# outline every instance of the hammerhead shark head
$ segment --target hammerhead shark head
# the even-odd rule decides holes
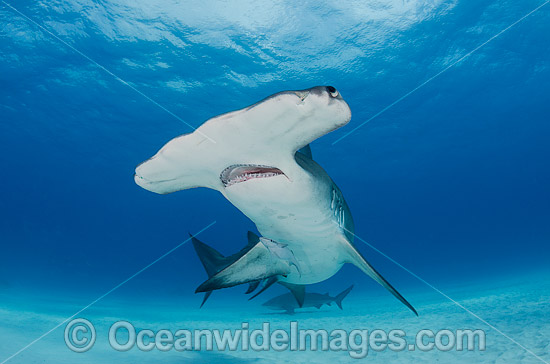
[[[196,292],[207,292],[246,283],[262,282],[264,289],[276,282],[286,285],[295,293],[298,302],[304,302],[303,289],[298,287],[323,281],[335,275],[345,263],[353,264],[384,287],[416,314],[415,309],[371,266],[354,246],[354,225],[350,210],[340,190],[324,170],[312,158],[309,143],[330,132],[347,124],[351,118],[350,108],[333,86],[319,86],[304,90],[280,92],[248,107],[212,118],[191,133],[174,138],[161,148],[154,156],[136,167],[135,182],[144,189],[161,194],[197,187],[204,187],[216,190],[254,222],[261,235],[253,244],[249,243],[233,260],[197,288]]]

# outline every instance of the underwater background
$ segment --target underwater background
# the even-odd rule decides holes
[[[96,320],[103,329],[116,320],[131,319],[143,325],[236,328],[244,319],[285,324],[292,319],[314,327],[373,328],[476,328],[487,330],[486,352],[383,352],[369,354],[367,361],[533,363],[550,361],[550,6],[547,1],[477,1],[397,0],[321,2],[88,0],[30,1],[0,1],[0,363],[99,362],[311,362],[355,362],[346,353],[144,353],[117,353],[104,345],[78,355],[64,346],[62,325],[15,357],[9,357],[97,298],[103,298],[77,316]],[[215,292],[201,310],[202,295],[193,292],[207,277],[191,245],[186,243],[140,273],[148,265],[201,230],[199,238],[227,255],[241,250],[254,224],[214,190],[194,189],[160,196],[141,189],[133,181],[134,168],[175,136],[190,132],[212,116],[245,107],[277,92],[308,88],[319,85],[333,85],[352,108],[352,122],[312,143],[313,157],[341,188],[354,217],[356,234],[388,257],[356,239],[362,253],[419,311],[418,318],[357,268],[347,265],[330,280],[308,287],[308,291],[335,294],[354,284],[341,312],[335,306],[309,310],[290,318],[267,310],[261,303],[285,290],[275,286],[250,302],[241,287]],[[493,328],[442,296],[434,286],[488,322]]]

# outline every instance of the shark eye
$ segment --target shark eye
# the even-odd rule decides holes
[[[327,86],[326,88],[332,98],[335,98],[339,96],[339,92],[333,87],[331,86]]]

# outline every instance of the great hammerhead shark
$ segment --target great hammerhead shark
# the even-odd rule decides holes
[[[309,143],[330,132],[347,124],[351,118],[350,108],[333,86],[320,86],[304,90],[280,92],[248,107],[209,119],[192,133],[174,138],[161,148],[154,156],[136,167],[135,180],[138,185],[150,191],[163,194],[196,187],[205,187],[219,191],[222,195],[255,223],[261,237],[251,243],[227,265],[198,287],[196,292],[205,292],[246,283],[265,282],[264,289],[278,281],[297,293],[297,300],[303,302],[303,290],[298,287],[323,281],[335,275],[345,263],[353,264],[384,287],[416,314],[415,310],[366,260],[354,245],[354,225],[350,210],[340,190],[324,170],[311,157]]]

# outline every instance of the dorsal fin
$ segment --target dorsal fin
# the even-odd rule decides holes
[[[307,144],[307,145],[298,150],[297,152],[301,153],[311,159],[313,159],[310,144]]]

